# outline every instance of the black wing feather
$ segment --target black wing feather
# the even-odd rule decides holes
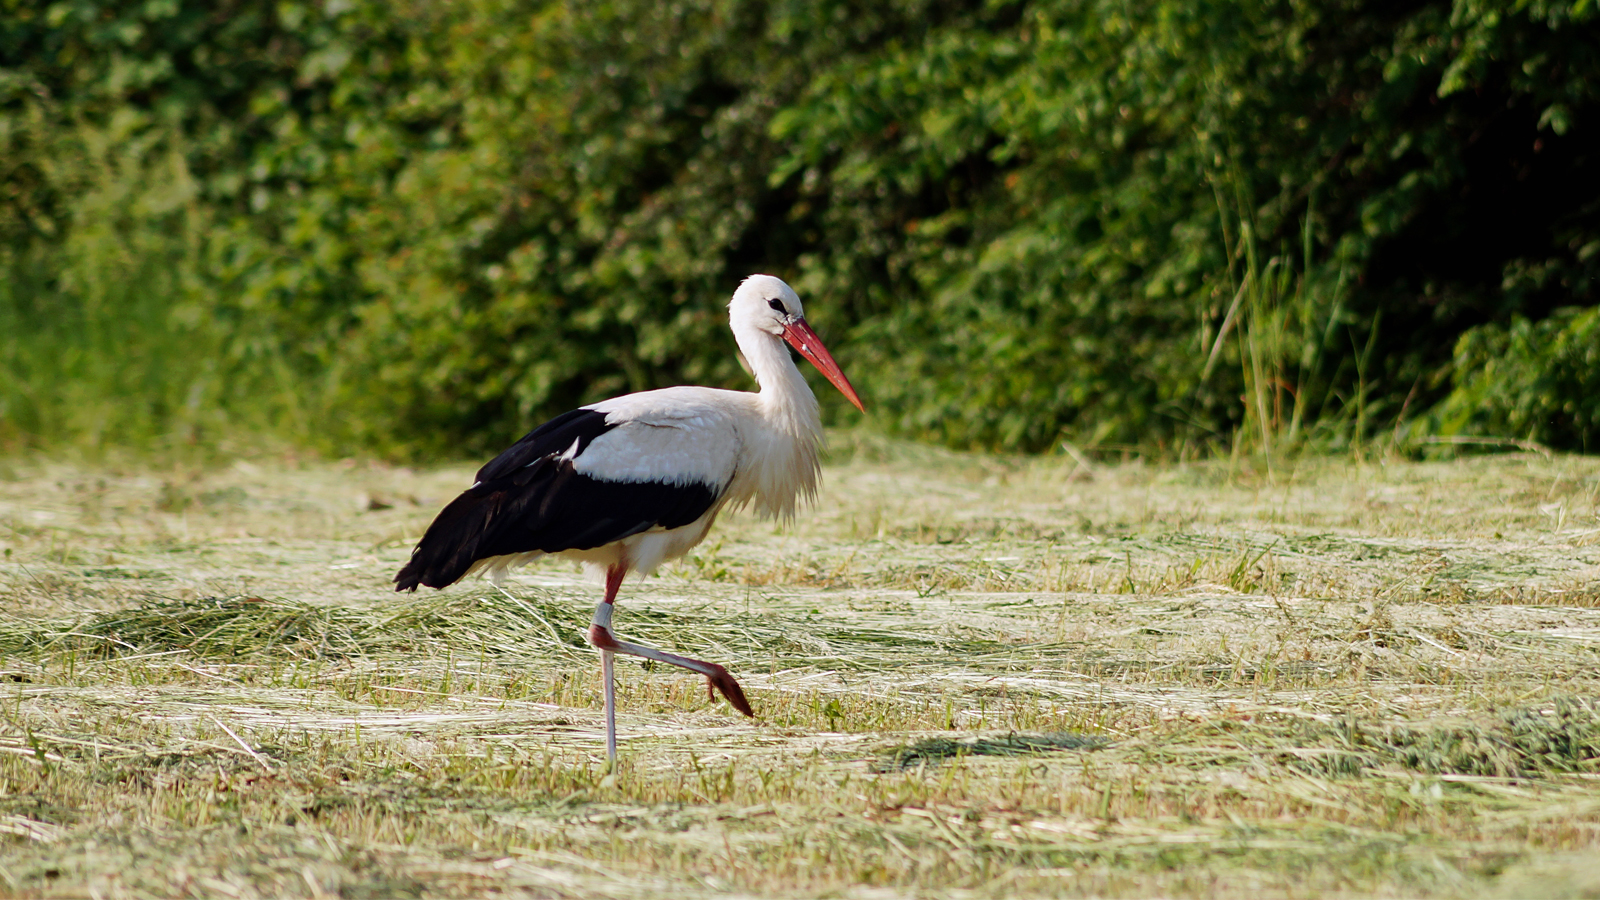
[[[606,422],[607,414],[587,409],[576,409],[560,415],[540,425],[482,467],[474,479],[478,482],[485,482],[513,473],[544,457],[566,453],[576,439],[578,445],[576,455],[580,454],[593,440],[616,426]]]
[[[576,471],[572,461],[596,438],[617,425],[607,424],[603,413],[578,409],[544,423],[479,470],[476,484],[441,510],[395,579],[396,591],[414,590],[420,585],[441,588],[459,580],[479,559],[538,550],[549,553],[572,549],[591,549],[660,526],[674,529],[694,522],[714,505],[720,489],[704,483],[616,482],[592,478]]]

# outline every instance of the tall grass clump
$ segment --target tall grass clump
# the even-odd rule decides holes
[[[1204,391],[1218,370],[1232,363],[1237,367],[1241,415],[1228,442],[1232,454],[1260,454],[1271,466],[1274,456],[1287,452],[1354,448],[1369,433],[1367,373],[1379,334],[1381,312],[1364,324],[1346,310],[1346,279],[1342,270],[1335,276],[1314,257],[1315,192],[1309,192],[1297,247],[1281,239],[1271,256],[1262,244],[1257,218],[1240,190],[1228,190],[1219,182],[1216,193],[1220,235],[1226,247],[1226,285],[1232,298],[1214,333],[1203,318],[1200,344],[1204,360],[1197,392]],[[1340,337],[1348,340],[1350,353],[1338,354]],[[1331,357],[1341,361],[1331,372],[1325,364]],[[1354,368],[1355,379],[1346,378],[1348,368]]]

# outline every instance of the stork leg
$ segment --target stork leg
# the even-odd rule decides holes
[[[606,745],[608,762],[614,765],[617,755],[615,715],[614,652],[610,650],[601,650],[602,671],[604,686],[604,709],[606,732]]]
[[[722,665],[677,655],[618,639],[611,628],[615,599],[626,571],[621,565],[607,569],[605,597],[597,607],[588,632],[588,641],[602,654],[602,673],[605,687],[608,760],[615,760],[616,752],[613,656],[618,653],[652,660],[692,671],[708,678],[708,695],[714,698],[719,690],[733,707],[747,716],[753,716],[753,711],[739,684]]]

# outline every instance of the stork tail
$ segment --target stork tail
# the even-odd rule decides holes
[[[419,585],[435,588],[444,588],[465,576],[480,556],[479,552],[485,536],[496,518],[504,495],[498,492],[481,497],[470,491],[459,496],[440,512],[413,551],[411,558],[395,577],[396,591],[415,591]]]

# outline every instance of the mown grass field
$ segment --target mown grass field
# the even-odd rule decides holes
[[[8,460],[0,475],[0,895],[272,897],[1110,896],[1115,897],[1600,896],[1600,460],[1518,454],[1436,463],[1312,460],[1265,469],[1226,462],[1166,467],[961,456],[843,435],[818,506],[789,528],[729,515],[694,556],[624,590],[618,633],[729,665],[761,716],[745,721],[685,673],[620,666],[621,768],[604,770],[596,656],[581,642],[598,590],[558,563],[525,569],[505,594],[480,581],[413,597],[391,594],[388,581],[435,510],[471,479],[468,466],[435,471],[266,459],[197,470]]]

